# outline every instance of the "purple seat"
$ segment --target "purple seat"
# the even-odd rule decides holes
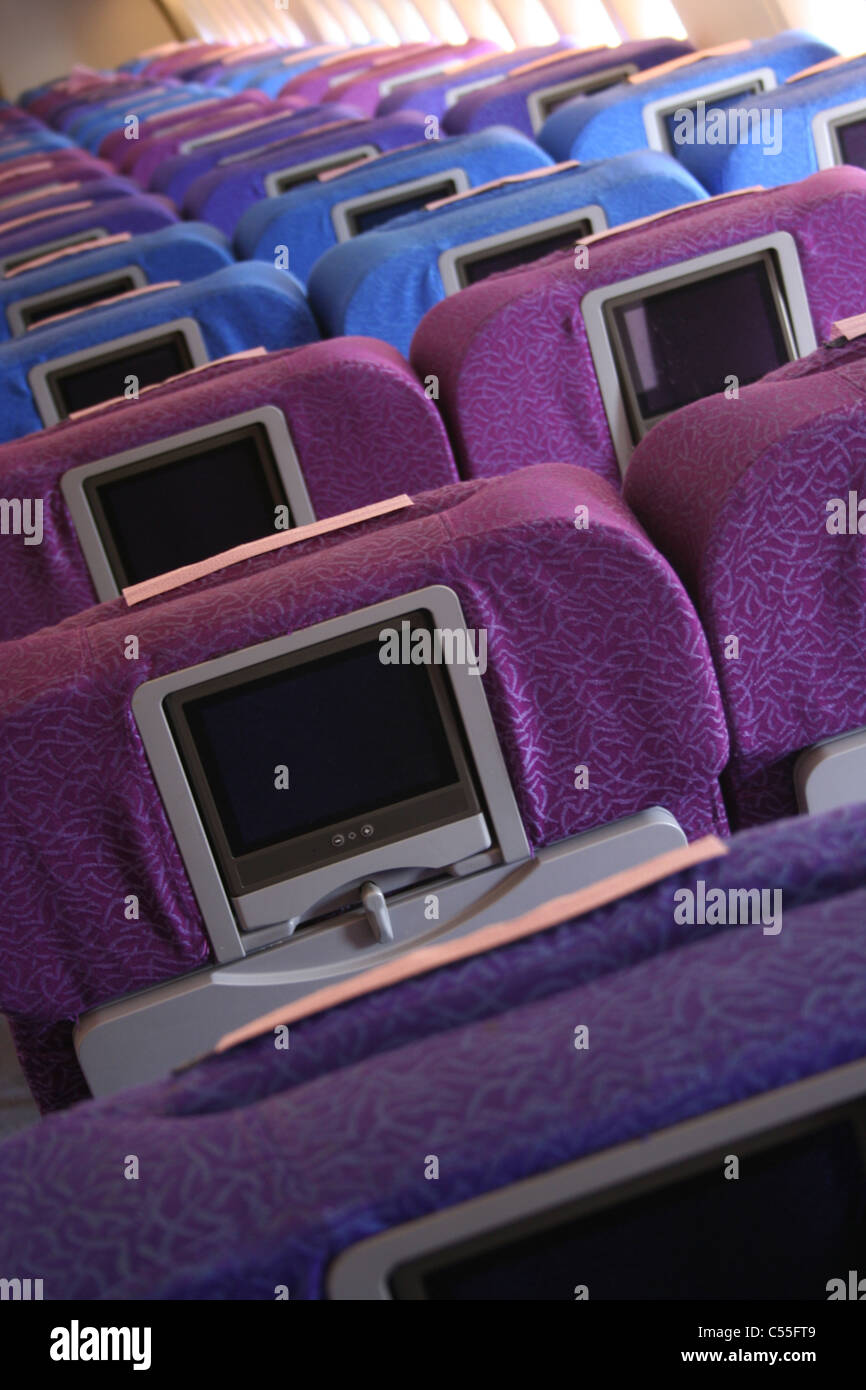
[[[314,179],[318,173],[342,163],[349,163],[425,141],[426,119],[420,112],[410,111],[368,120],[338,119],[328,121],[291,139],[285,139],[244,159],[217,167],[199,177],[187,190],[183,203],[184,216],[210,222],[227,235],[233,236],[243,212],[260,199],[281,194],[300,183]]]
[[[60,184],[68,185],[109,175],[114,172],[111,165],[84,152],[65,150],[21,157],[3,164],[0,168],[0,199],[14,196],[34,188]]]
[[[789,187],[713,199],[603,234],[586,242],[583,260],[566,250],[531,267],[495,276],[441,302],[427,313],[413,337],[411,359],[422,378],[435,375],[461,475],[487,476],[549,457],[572,461],[615,481],[633,446],[620,378],[606,362],[613,352],[610,333],[598,309],[590,319],[590,296],[665,267],[679,266],[771,237],[793,255],[794,271],[783,289],[792,318],[795,301],[800,305],[799,356],[813,349],[816,339],[831,334],[834,320],[860,312],[866,263],[866,172],[848,167],[824,171]],[[722,390],[727,372],[740,372],[745,383],[756,336],[742,333],[738,317],[725,321],[717,304],[714,319],[724,362],[714,378]],[[703,318],[696,319],[682,339],[685,362],[713,343]],[[739,364],[725,334],[749,350],[744,367]],[[600,327],[592,346],[588,321]]]
[[[186,141],[178,153],[164,160],[152,174],[149,186],[153,192],[162,193],[178,205],[182,205],[188,191],[197,179],[225,162],[255,157],[274,143],[292,138],[327,123],[359,118],[355,108],[335,105],[308,106],[300,110],[281,109],[274,114],[244,121],[221,132],[199,137],[202,143],[189,142],[194,148],[188,150]]]
[[[726,826],[716,777],[727,759],[727,738],[712,670],[696,615],[674,575],[603,480],[567,466],[549,465],[501,479],[455,486],[419,497],[409,515],[399,513],[246,561],[129,612],[122,598],[4,647],[5,703],[0,720],[0,748],[9,749],[4,818],[0,824],[6,921],[15,926],[3,939],[2,1009],[10,1015],[30,1082],[44,1107],[56,1107],[82,1093],[70,1043],[71,1022],[86,1009],[204,966],[212,947],[130,714],[130,699],[143,682],[429,585],[446,584],[458,594],[468,625],[488,632],[487,671],[482,680],[523,829],[532,853],[653,807],[663,806],[689,839]],[[131,891],[141,900],[139,920],[125,920],[124,901]],[[138,638],[139,660],[124,660],[124,643],[131,630]],[[591,773],[575,795],[575,763],[584,759]],[[592,518],[587,529],[574,529],[581,508]],[[62,759],[45,756],[55,746],[64,750]]]
[[[297,96],[310,103],[316,103],[329,100],[333,86],[342,79],[354,73],[362,73],[379,61],[393,61],[425,50],[429,52],[438,47],[433,40],[428,40],[393,46],[384,43],[374,44],[347,52],[335,51],[325,57],[313,67],[306,68],[288,79],[279,94]]]
[[[231,109],[211,115],[163,126],[146,135],[138,144],[118,154],[124,170],[144,188],[149,187],[157,171],[165,161],[175,157],[187,141],[219,134],[235,128],[239,124],[279,114],[288,114],[287,107],[275,108],[272,103],[255,105],[251,100],[240,104],[233,104]]]
[[[725,857],[708,860],[583,917],[292,1023],[290,1051],[275,1049],[273,1029],[159,1084],[54,1115],[0,1146],[0,1200],[9,1216],[0,1229],[0,1259],[11,1276],[42,1279],[44,1299],[177,1299],[323,1299],[334,1293],[332,1262],[357,1243],[529,1178],[697,1118],[814,1077],[821,1087],[866,1055],[866,897],[862,848],[866,819],[862,808],[739,835]],[[709,1186],[696,1209],[658,1204],[655,1225],[637,1229],[623,1266],[646,1280],[637,1297],[690,1298],[694,1287],[733,1274],[738,1297],[827,1298],[827,1279],[848,1273],[846,1240],[862,1238],[863,1173],[820,1142],[772,1169],[769,1189],[754,1187],[747,1157],[736,1183],[714,1179],[730,1220],[753,1237],[738,1273],[725,1269],[720,1251],[700,1248]],[[748,883],[784,893],[784,929],[773,938],[757,927],[672,926],[673,894],[700,884],[727,892]],[[560,1294],[524,1285],[488,1297],[573,1297],[583,1258],[571,1258]],[[660,1283],[661,1250],[680,1253],[680,1278]],[[142,1181],[118,1179],[118,1154],[138,1155]],[[771,1289],[754,1276],[758,1251],[776,1258]],[[588,1295],[600,1298],[604,1267],[596,1251]],[[590,1047],[577,1052],[571,1042],[579,1022],[589,1029]],[[429,1154],[439,1158],[438,1181],[427,1181]],[[574,1246],[587,1259],[593,1246]]]
[[[328,91],[328,98],[355,106],[366,115],[372,117],[381,101],[397,87],[419,77],[441,72],[445,66],[462,60],[469,61],[499,52],[499,46],[491,40],[469,38],[462,44],[442,44],[395,56],[383,55],[361,72],[335,83]]]
[[[15,224],[19,218],[50,212],[84,202],[96,205],[121,198],[138,195],[140,190],[132,181],[115,173],[104,175],[89,176],[90,171],[83,171],[77,182],[57,184],[50,178],[28,189],[6,190],[0,186],[0,239],[15,230]]]
[[[257,91],[238,96],[205,98],[192,106],[169,111],[142,121],[137,140],[128,140],[123,129],[105,137],[99,151],[100,155],[125,172],[129,172],[152,141],[164,139],[170,140],[177,128],[181,131],[177,144],[186,136],[202,127],[202,133],[274,112],[274,104]],[[169,153],[175,153],[177,146],[173,144]]]
[[[95,203],[85,200],[16,220],[18,225],[0,236],[0,265],[10,268],[10,260],[17,265],[62,247],[125,232],[137,235],[173,224],[179,220],[166,199],[142,194],[122,197]]]
[[[653,428],[633,455],[625,480],[625,497],[692,593],[713,651],[731,733],[732,759],[726,775],[730,807],[737,824],[746,826],[793,813],[798,809],[814,809],[814,797],[799,780],[798,755],[821,741],[860,729],[866,722],[866,634],[862,542],[858,530],[857,498],[866,496],[862,443],[866,437],[866,351],[861,337],[846,345],[828,347],[744,389],[737,401],[718,394],[677,412]],[[866,799],[866,788],[858,771],[842,779],[842,763],[821,797]],[[823,751],[851,755],[841,743]]]
[[[98,602],[98,593],[75,527],[63,481],[72,469],[149,445],[166,453],[173,437],[268,406],[280,411],[285,420],[315,517],[323,518],[403,493],[419,493],[458,481],[439,413],[397,351],[373,340],[346,338],[205,369],[144,393],[140,400],[102,408],[83,418],[0,447],[0,495],[6,498],[37,496],[44,501],[43,539],[38,546],[5,542],[0,549],[0,642],[58,622]],[[250,537],[237,536],[234,541],[213,545],[210,553]],[[222,533],[214,516],[214,536]]]
[[[376,109],[376,114],[385,115],[397,110],[411,108],[442,118],[447,110],[469,91],[504,80],[511,71],[530,62],[569,50],[573,52],[576,46],[572,38],[565,35],[551,44],[486,54],[466,62],[454,61],[447,64],[441,72],[402,83],[381,99]]]
[[[493,125],[509,125],[532,137],[539,132],[546,119],[557,106],[580,95],[583,91],[595,91],[621,81],[630,74],[679,58],[694,51],[687,41],[661,38],[627,42],[614,47],[600,47],[542,58],[513,71],[505,81],[470,93],[455,104],[445,116],[443,129],[450,134],[463,134]]]

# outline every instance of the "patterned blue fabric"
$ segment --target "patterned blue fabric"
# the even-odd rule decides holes
[[[330,336],[358,333],[381,338],[407,354],[414,330],[426,312],[446,295],[439,267],[439,256],[450,248],[467,245],[491,234],[519,228],[590,205],[600,205],[610,226],[707,197],[700,185],[670,157],[650,150],[569,169],[488,191],[433,212],[410,213],[379,230],[331,248],[315,264],[308,280],[309,299],[323,328]]]
[[[536,937],[394,987],[293,1025],[288,1050],[277,1050],[269,1033],[159,1084],[72,1108],[0,1146],[0,1264],[20,1277],[43,1278],[45,1298],[273,1299],[277,1285],[288,1285],[291,1299],[322,1299],[328,1268],[335,1256],[360,1239],[564,1163],[866,1055],[865,807],[795,820],[733,838],[730,853]],[[780,888],[784,906],[781,932],[767,936],[759,925],[677,927],[674,894],[701,881],[710,887]],[[138,1157],[140,1180],[124,1181],[126,1155]],[[589,1028],[589,1047],[578,1052],[572,1042],[577,1025]],[[439,1180],[424,1179],[427,1155],[439,1157]]]
[[[300,286],[290,274],[256,263],[231,265],[199,280],[105,307],[97,307],[0,346],[0,430],[4,439],[12,439],[41,428],[43,423],[35,405],[27,377],[32,367],[77,350],[101,344],[179,318],[190,317],[198,323],[211,360],[259,345],[271,350],[313,342],[319,335]]]
[[[333,209],[341,202],[454,168],[464,171],[469,187],[549,165],[549,158],[532,142],[507,128],[494,127],[470,136],[431,141],[383,155],[331,180],[301,185],[278,198],[262,199],[247,209],[238,224],[234,243],[237,256],[272,261],[277,244],[289,247],[291,271],[304,283],[319,256],[338,241]]]
[[[564,104],[547,119],[538,136],[540,144],[558,159],[595,159],[647,146],[649,140],[643,112],[650,102],[669,99],[674,107],[680,96],[711,82],[725,85],[741,76],[769,67],[779,83],[806,67],[833,56],[834,49],[804,33],[795,31],[756,41],[745,50],[731,54],[705,57],[668,73],[634,83],[628,83]],[[719,192],[717,171],[720,163],[720,145],[677,144],[668,134],[669,151],[712,193]],[[765,158],[764,165],[774,162]]]
[[[767,158],[760,143],[742,143],[735,146],[721,147],[715,152],[716,180],[720,192],[751,186],[758,182],[765,186],[775,186],[804,178],[819,168],[812,122],[819,114],[853,102],[862,103],[866,109],[866,58],[857,58],[842,65],[786,85],[783,89],[767,93],[761,100],[748,103],[748,107],[756,112],[755,121],[762,119],[760,112],[768,111],[765,121],[773,119],[772,113],[777,110],[782,114],[774,119],[780,123],[783,136],[778,154]]]
[[[9,306],[21,300],[74,284],[79,281],[132,266],[140,267],[150,285],[173,280],[185,282],[210,274],[233,262],[231,252],[225,239],[219,232],[205,224],[183,223],[169,226],[102,249],[89,249],[86,242],[76,255],[65,255],[40,269],[0,280],[0,342],[9,339],[12,333],[7,317]]]

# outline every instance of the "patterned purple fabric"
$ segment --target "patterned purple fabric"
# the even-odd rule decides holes
[[[317,518],[326,517],[405,492],[417,493],[458,481],[441,417],[397,351],[372,339],[344,338],[237,363],[230,375],[197,374],[178,380],[176,391],[152,391],[112,412],[108,431],[105,411],[47,429],[0,447],[0,497],[42,497],[44,537],[41,546],[25,545],[23,537],[4,536],[0,545],[0,642],[57,622],[97,602],[60,484],[69,469],[267,404],[283,410]]]
[[[244,104],[232,105],[232,109],[188,125],[174,127],[162,133],[143,138],[136,149],[127,153],[122,166],[143,188],[149,187],[160,166],[168,159],[178,155],[181,147],[188,141],[231,129],[244,122],[259,119],[270,114],[276,114],[279,108],[269,103],[267,107],[256,106],[249,102]]]
[[[281,90],[281,95],[299,96],[309,103],[326,101],[330,98],[332,85],[344,76],[362,72],[380,60],[392,61],[424,50],[431,51],[438,46],[434,41],[428,40],[392,46],[382,44],[344,52],[335,51],[314,66],[305,69],[288,79]]]
[[[468,94],[455,104],[445,116],[443,127],[448,134],[464,134],[498,124],[508,125],[530,136],[535,136],[528,103],[531,94],[567,81],[587,80],[607,69],[620,69],[629,65],[639,71],[688,55],[694,50],[688,41],[665,38],[630,41],[613,47],[602,46],[527,65],[494,87],[482,88]]]
[[[798,752],[816,741],[866,725],[866,562],[859,534],[827,533],[828,501],[866,495],[866,350],[861,342],[839,349],[827,348],[742,390],[738,401],[715,395],[669,417],[651,430],[630,460],[624,496],[684,580],[696,602],[713,652],[731,732],[730,794],[738,825],[748,825],[795,811],[791,767]],[[731,634],[739,638],[739,656],[725,656]]]
[[[529,268],[495,276],[442,302],[427,313],[413,339],[411,358],[422,378],[435,373],[459,469],[464,476],[488,476],[552,457],[575,462],[617,482],[619,472],[579,307],[589,290],[778,230],[789,231],[796,242],[817,336],[829,336],[834,319],[860,312],[866,275],[866,171],[840,166],[786,187],[709,201],[637,228],[620,230],[589,246],[589,268],[576,270],[571,252],[559,253]]]
[[[668,808],[690,837],[727,828],[716,779],[727,758],[727,735],[706,645],[693,608],[675,577],[613,492],[592,474],[555,464],[481,484],[457,485],[425,497],[415,513],[367,523],[347,536],[317,538],[131,611],[120,601],[4,646],[0,757],[8,770],[0,826],[0,867],[7,923],[0,1005],[13,1019],[24,1063],[41,1104],[54,1107],[73,1097],[81,1083],[69,1052],[41,1047],[38,1033],[107,1000],[191,970],[209,958],[203,924],[128,709],[132,693],[143,681],[429,584],[449,584],[462,602],[468,625],[488,631],[488,666],[484,684],[529,841],[534,849],[656,804]],[[573,768],[580,760],[590,767],[590,786],[575,794]],[[140,921],[124,920],[123,899],[132,891],[140,898]],[[139,638],[139,660],[124,659],[124,641],[131,632]],[[589,507],[589,529],[575,530],[575,507]]]
[[[291,1299],[322,1299],[330,1262],[354,1242],[511,1182],[866,1055],[866,952],[863,842],[866,812],[858,808],[754,832],[733,841],[730,854],[544,934],[292,1025],[290,1049],[277,1052],[268,1034],[160,1083],[77,1107],[7,1141],[0,1149],[0,1202],[8,1217],[0,1231],[0,1262],[18,1277],[43,1278],[45,1298],[273,1299],[277,1285],[288,1285]],[[783,930],[765,937],[760,927],[674,927],[674,892],[701,879],[710,887],[766,886],[784,891]],[[117,1155],[137,1154],[142,1179],[127,1183]],[[589,1027],[591,1046],[578,1054],[571,1043],[577,1023]],[[423,1177],[427,1154],[440,1158],[438,1182]]]
[[[165,159],[153,173],[149,186],[152,191],[163,193],[178,206],[182,206],[188,191],[199,178],[224,160],[252,159],[263,149],[279,141],[286,140],[327,123],[358,118],[356,110],[347,106],[323,105],[296,110],[280,111],[271,116],[257,117],[255,123],[243,122],[241,134],[222,133],[220,139],[199,147],[185,155],[179,154]]]
[[[2,229],[19,218],[86,201],[95,205],[93,215],[94,219],[98,218],[99,205],[104,202],[111,201],[137,194],[138,190],[134,182],[113,172],[107,175],[90,176],[91,171],[82,172],[78,182],[64,183],[62,187],[55,188],[53,179],[45,178],[31,190],[22,190],[19,195],[27,200],[7,208],[0,207],[0,238],[6,235]]]
[[[3,165],[0,180],[0,200],[16,197],[35,189],[58,184],[68,185],[92,181],[114,172],[109,164],[89,156],[80,158],[59,160],[54,162],[33,157],[13,163],[20,166],[22,171],[19,175],[11,166]],[[15,214],[0,206],[0,221]]]
[[[424,71],[440,65],[468,61],[499,52],[499,46],[491,40],[470,38],[460,45],[443,44],[411,53],[398,54],[392,59],[385,56],[364,71],[335,84],[327,92],[327,97],[354,106],[368,116],[373,116],[383,93],[382,87],[397,78],[407,80],[411,73]]]
[[[209,129],[220,129],[220,123],[229,124],[276,112],[278,108],[261,92],[251,92],[227,97],[203,97],[200,103],[178,109],[173,109],[142,120],[137,140],[129,140],[122,128],[105,137],[99,148],[100,156],[126,172],[132,169],[151,142],[172,140],[176,127],[184,127],[177,139],[177,144]],[[171,152],[176,151],[177,145],[173,143]]]

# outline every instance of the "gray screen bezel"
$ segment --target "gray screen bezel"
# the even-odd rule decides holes
[[[642,119],[649,147],[678,158],[677,150],[669,139],[665,123],[666,118],[682,108],[692,107],[702,100],[708,102],[740,93],[746,101],[751,97],[758,98],[779,86],[773,68],[766,66],[750,70],[731,78],[708,82],[687,90],[648,101],[642,108]],[[757,90],[750,91],[745,89],[755,86]]]
[[[368,212],[426,191],[434,191],[447,181],[453,183],[455,195],[469,190],[470,185],[466,170],[456,166],[438,172],[387,186],[338,202],[332,206],[331,217],[337,241],[345,242],[361,234],[352,230],[351,217],[360,212]]]
[[[6,316],[13,337],[22,337],[43,325],[28,325],[25,321],[25,315],[28,310],[58,301],[57,314],[65,313],[61,300],[72,298],[83,292],[113,283],[121,277],[126,277],[131,281],[130,290],[145,287],[150,283],[140,265],[117,266],[114,270],[66,283],[35,295],[24,297],[6,305]],[[97,301],[86,308],[94,308],[100,306]]]
[[[627,63],[596,70],[592,73],[581,77],[566,79],[540,87],[529,93],[527,97],[527,108],[533,135],[538,134],[544,124],[559,106],[574,97],[593,94],[617,85],[636,73],[639,69],[635,63]],[[562,102],[550,109],[545,109],[550,100],[562,95]]]
[[[378,147],[368,141],[362,144],[328,155],[282,167],[267,174],[264,181],[265,196],[269,198],[279,197],[292,192],[294,188],[312,180],[318,173],[337,167],[342,164],[348,164],[362,160],[373,160],[383,152]],[[289,188],[283,189],[279,187],[280,180],[291,174],[293,181]],[[299,176],[295,182],[295,175]]]
[[[605,210],[598,204],[594,203],[576,207],[565,212],[448,248],[441,252],[438,261],[439,271],[446,297],[467,288],[461,278],[461,268],[466,261],[480,259],[485,253],[489,254],[542,239],[559,228],[582,222],[589,223],[592,234],[606,230],[608,226]],[[530,268],[530,261],[525,268]]]
[[[743,1153],[747,1145],[755,1152],[833,1119],[834,1112],[866,1104],[866,1061],[859,1060],[668,1127],[644,1137],[581,1158],[399,1226],[347,1248],[332,1262],[325,1280],[329,1299],[360,1301],[393,1299],[390,1280],[399,1267],[440,1254],[445,1257],[470,1243],[486,1244],[517,1223],[555,1225],[558,1212],[566,1219],[592,1215],[654,1188],[661,1188],[706,1170],[717,1151]]]
[[[823,169],[834,167],[845,164],[838,136],[839,129],[847,125],[866,121],[866,96],[862,96],[854,100],[820,111],[813,116],[811,123],[812,136],[818,168]]]
[[[167,456],[194,446],[218,443],[223,436],[258,426],[263,428],[269,441],[275,467],[285,492],[294,527],[311,523],[316,520],[297,454],[283,411],[270,404],[205,425],[75,467],[62,475],[60,484],[98,600],[103,603],[117,597],[120,592],[96,517],[91,506],[85,485],[89,480],[125,467],[132,467],[152,459],[156,467]]]
[[[647,273],[601,286],[587,293],[581,302],[581,311],[616,456],[623,476],[636,444],[620,381],[617,358],[607,323],[608,306],[645,293],[669,288],[690,278],[703,278],[705,272],[730,269],[760,253],[775,253],[796,356],[802,357],[815,350],[817,342],[795,239],[790,233],[778,231],[723,248],[705,255],[661,267]]]
[[[450,87],[446,91],[444,95],[445,111],[449,110],[466,96],[477,90],[497,84],[503,81],[509,76],[509,72],[505,72]]]
[[[390,870],[438,859],[441,866],[455,866],[465,856],[473,857],[482,849],[479,825],[447,826],[401,842],[356,852],[337,865],[295,876],[288,883],[255,890],[242,901],[231,899],[215,857],[163,705],[168,696],[213,679],[262,665],[274,658],[303,651],[377,623],[388,624],[419,608],[429,610],[437,627],[454,630],[467,627],[456,592],[443,585],[431,585],[289,634],[144,683],[133,694],[132,711],[163,803],[218,961],[237,960],[262,942],[289,938],[299,917],[341,886]],[[525,859],[530,851],[481,680],[460,665],[443,666],[486,810],[486,833],[505,863]]]
[[[165,322],[36,364],[28,371],[28,381],[36,407],[45,425],[49,426],[69,417],[61,415],[51,390],[51,380],[56,373],[78,366],[84,368],[100,359],[140,348],[165,337],[178,335],[183,338],[191,359],[191,369],[205,365],[211,360],[199,325],[192,317],[187,316]]]

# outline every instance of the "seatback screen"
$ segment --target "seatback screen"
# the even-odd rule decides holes
[[[295,170],[289,169],[282,173],[275,179],[273,196],[278,196],[301,184],[315,180],[318,174],[326,170],[344,164],[355,163],[375,157],[380,152],[369,147],[363,149],[343,151],[302,166]]]
[[[574,82],[555,87],[552,91],[538,93],[536,100],[540,119],[545,120],[562,105],[581,96],[595,95],[604,90],[619,84],[627,76],[635,70],[633,65],[627,65],[621,68],[613,69],[594,78],[576,79]]]
[[[866,168],[866,118],[836,126],[835,131],[843,163],[859,167]]]
[[[591,224],[584,218],[573,223],[522,241],[505,246],[499,250],[492,248],[475,256],[465,258],[458,263],[458,274],[464,286],[475,284],[491,275],[533,263],[556,251],[564,250],[572,246],[576,240],[589,234],[592,230]]]
[[[56,293],[21,309],[21,317],[26,328],[31,328],[57,315],[84,309],[137,288],[133,276],[121,274],[115,278],[93,286],[86,290],[72,290]]]
[[[148,460],[90,477],[84,487],[115,579],[120,589],[273,533],[276,506],[286,506],[285,493],[276,468],[266,431],[260,425],[201,442]]]
[[[795,357],[785,320],[785,302],[771,257],[762,255],[732,268],[715,271],[606,306],[618,367],[634,424],[645,423],[722,389],[732,373],[743,387]]]
[[[380,644],[374,641],[276,673],[225,693],[204,698],[187,709],[187,719],[233,854],[237,856],[409,799],[456,781],[456,771],[426,668],[380,663]],[[289,788],[275,788],[274,768],[283,764],[288,769]]]
[[[413,195],[392,201],[380,202],[366,209],[358,208],[347,212],[347,221],[353,236],[375,229],[403,215],[420,210],[428,203],[451,197],[458,191],[453,180],[449,179],[437,185],[432,185]]]
[[[827,1281],[862,1266],[866,1234],[866,1164],[854,1122],[842,1119],[755,1153],[741,1152],[738,1180],[725,1180],[725,1154],[719,1154],[699,1172],[581,1214],[547,1213],[534,1224],[524,1221],[400,1267],[391,1278],[394,1297],[456,1301],[487,1300],[655,1300],[827,1300]]]
[[[706,112],[721,110],[726,111],[740,106],[745,99],[759,94],[764,91],[762,83],[754,83],[739,91],[718,96],[707,95],[705,107],[700,108],[693,102],[685,103],[664,114],[663,121],[669,147],[674,154],[683,147],[676,137],[677,130],[681,129],[682,113],[689,111],[700,125],[699,110],[702,109]]]
[[[190,369],[193,363],[187,342],[182,333],[174,332],[141,346],[107,353],[84,365],[72,365],[47,374],[48,386],[61,419],[77,412],[124,395],[128,377],[135,377],[139,390],[165,381]]]

